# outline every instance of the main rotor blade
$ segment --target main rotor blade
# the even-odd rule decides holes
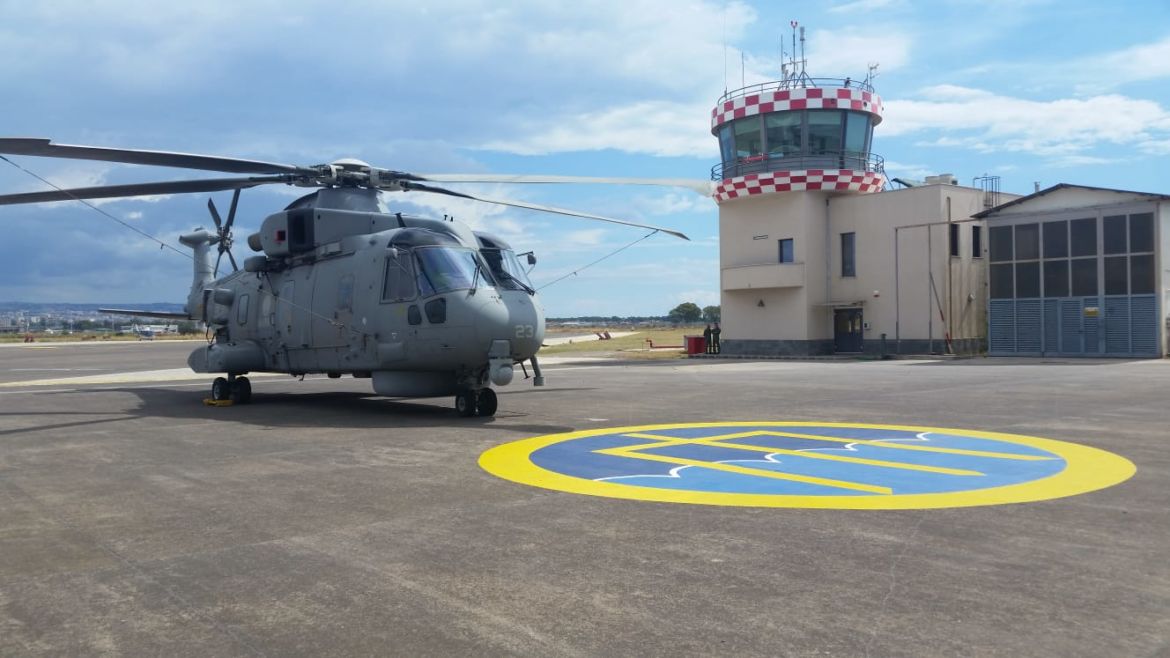
[[[623,225],[660,231],[689,241],[688,237],[683,233],[670,229],[576,211],[560,208],[510,200],[492,199],[414,183],[408,183],[402,186],[405,191],[422,191],[453,196],[502,205],[590,219]]]
[[[195,169],[244,174],[269,174],[286,173],[311,176],[321,173],[314,169],[278,163],[175,152],[54,144],[49,139],[33,138],[0,138],[0,153],[17,155],[102,161],[132,164]]]
[[[0,195],[0,205],[6,205],[88,199],[127,197],[172,194],[210,192],[244,189],[260,185],[278,183],[288,183],[289,179],[285,176],[191,180],[104,186],[4,195]]]
[[[700,179],[646,178],[558,176],[554,175],[472,174],[420,174],[418,179],[436,182],[453,183],[506,183],[529,184],[618,184],[679,187],[689,189],[705,196],[710,196],[713,192],[712,181]]]

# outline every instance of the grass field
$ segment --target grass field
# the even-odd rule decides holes
[[[679,328],[652,328],[638,331],[632,335],[604,340],[588,339],[567,344],[551,345],[540,350],[540,355],[558,356],[575,355],[581,356],[592,355],[609,355],[618,354],[624,358],[665,359],[678,358],[683,355],[684,335],[701,335],[703,327],[681,327]],[[561,335],[584,335],[591,332],[602,332],[607,328],[570,327],[565,330],[549,331],[547,336],[551,338]],[[647,339],[652,340],[655,347],[672,346],[681,346],[673,350],[649,350]],[[627,329],[608,329],[614,333]]]

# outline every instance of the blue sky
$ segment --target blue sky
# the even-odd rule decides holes
[[[862,78],[869,63],[880,63],[875,84],[885,104],[885,120],[875,131],[873,151],[884,157],[890,177],[953,173],[964,184],[983,174],[999,175],[1004,192],[1022,193],[1061,182],[1170,193],[1170,2],[876,0],[811,3],[626,0],[571,3],[476,1],[311,3],[294,1],[171,3],[0,0],[0,133],[66,143],[207,153],[303,165],[354,156],[382,167],[426,173],[518,173],[706,178],[719,156],[708,113],[725,89],[779,78],[780,39],[788,40],[790,19],[807,26],[809,70],[813,76]],[[688,190],[614,186],[475,186],[469,192],[572,208],[679,229],[693,237],[689,244],[659,234],[542,292],[549,316],[664,314],[683,301],[718,304],[717,206]],[[190,281],[190,262],[75,203],[0,207],[0,300],[124,303],[183,300]],[[396,196],[404,211],[440,216],[448,213],[539,254],[533,280],[541,286],[643,236],[645,231],[415,193]],[[101,208],[174,245],[178,233],[209,223],[205,194],[103,202]],[[62,186],[178,179],[187,171],[16,157],[19,163]],[[237,221],[237,257],[249,255],[243,237],[303,190],[269,187],[244,192]],[[0,161],[0,192],[42,190],[41,184]],[[214,196],[223,210],[231,194]]]

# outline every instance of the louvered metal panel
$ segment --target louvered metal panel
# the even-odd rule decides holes
[[[1084,303],[1079,299],[1061,299],[1060,304],[1060,324],[1061,343],[1060,352],[1067,354],[1080,354],[1084,353],[1082,322],[1083,309]]]
[[[1016,300],[1016,353],[1040,354],[1041,350],[1041,300],[1037,299]]]
[[[1043,304],[1044,313],[1043,318],[1044,342],[1042,351],[1046,354],[1056,354],[1061,352],[1060,341],[1060,299],[1044,299]]]
[[[1084,345],[1083,352],[1087,354],[1095,354],[1100,353],[1100,317],[1093,317],[1083,316],[1082,324],[1084,340]],[[1083,298],[1083,309],[1093,307],[1098,309],[1098,314],[1100,311],[1100,299],[1096,297]]]
[[[1006,354],[1011,354],[1016,352],[1015,339],[1015,304],[1013,300],[991,300],[989,311],[989,341],[991,353]]]
[[[1130,296],[1131,340],[1132,356],[1158,356],[1158,321],[1156,313],[1157,304],[1155,295]]]
[[[1105,350],[1106,354],[1127,355],[1131,353],[1130,344],[1130,306],[1128,297],[1106,297],[1105,302]]]

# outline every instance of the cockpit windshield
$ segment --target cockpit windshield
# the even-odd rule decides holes
[[[513,250],[507,249],[483,248],[481,252],[499,283],[500,288],[512,290],[523,290],[531,294],[533,290],[532,284]]]
[[[422,296],[426,296],[461,289],[491,288],[496,283],[473,249],[437,246],[416,248],[415,253],[419,266],[417,278],[419,291]]]

